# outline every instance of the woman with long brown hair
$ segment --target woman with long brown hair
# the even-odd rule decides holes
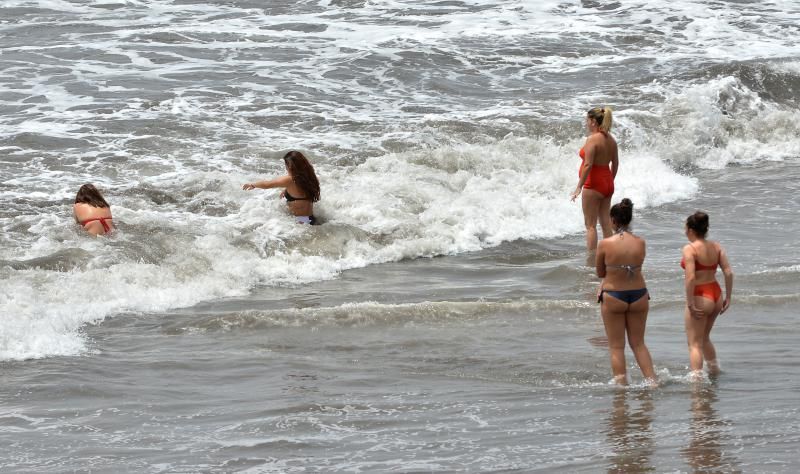
[[[85,184],[80,187],[75,199],[73,208],[75,219],[83,228],[93,236],[105,234],[113,230],[111,211],[110,206],[93,184]]]
[[[313,214],[313,203],[320,200],[320,186],[313,167],[305,156],[300,151],[289,151],[283,158],[287,173],[288,174],[271,180],[266,180],[243,184],[243,190],[251,190],[255,188],[266,189],[283,187],[280,197],[286,199],[289,210],[295,216],[298,223],[316,225],[316,219]]]

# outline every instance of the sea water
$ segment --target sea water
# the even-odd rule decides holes
[[[795,472],[798,453],[797,303],[800,299],[799,188],[800,3],[776,2],[352,1],[261,2],[134,0],[121,1],[5,0],[0,7],[0,385],[0,467],[5,472],[377,472],[517,471],[522,472]],[[629,196],[635,204],[634,231],[649,242],[644,274],[652,296],[647,338],[663,386],[646,390],[629,351],[631,388],[614,388],[595,293],[598,281],[584,249],[581,207],[568,199],[576,183],[585,112],[593,106],[612,106],[621,164],[614,200]],[[683,275],[678,265],[685,217],[700,208],[711,215],[711,237],[727,247],[736,275],[733,304],[713,332],[724,373],[717,378],[691,382],[683,326]],[[276,191],[241,191],[241,184],[283,173],[282,155],[293,148],[308,155],[322,183],[322,200],[314,206],[321,226],[296,226]],[[70,208],[79,185],[96,183],[112,206],[116,231],[108,238],[89,239],[74,222]]]

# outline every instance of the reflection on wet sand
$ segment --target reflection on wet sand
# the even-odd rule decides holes
[[[730,473],[741,472],[738,463],[731,453],[725,451],[726,445],[726,432],[730,423],[720,418],[713,406],[718,399],[716,392],[716,387],[714,383],[710,385],[700,384],[693,388],[691,395],[691,407],[692,417],[690,425],[690,436],[688,446],[681,451],[694,472],[700,472],[707,473],[711,472]]]
[[[654,472],[655,468],[651,463],[651,457],[654,451],[654,443],[651,428],[653,417],[653,408],[652,391],[644,390],[637,392],[631,392],[627,390],[620,390],[615,393],[611,410],[607,422],[607,438],[613,454],[608,469],[608,473],[631,473]]]

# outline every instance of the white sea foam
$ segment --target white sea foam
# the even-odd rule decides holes
[[[687,164],[708,169],[720,169],[732,163],[740,164],[797,159],[800,140],[796,123],[800,118],[800,112],[764,101],[759,95],[733,76],[720,76],[699,84],[676,81],[666,85],[646,86],[647,90],[663,94],[665,101],[654,107],[653,112],[662,125],[645,133],[639,139],[645,138],[652,146],[661,159],[679,165]]]
[[[32,7],[47,10],[0,22],[2,73],[0,148],[10,160],[0,162],[0,200],[14,213],[0,216],[0,280],[0,360],[85,352],[81,326],[124,312],[161,311],[219,297],[242,295],[257,285],[288,285],[332,278],[346,269],[402,259],[474,251],[516,239],[557,238],[582,231],[580,207],[567,198],[576,182],[581,118],[589,104],[621,102],[614,131],[622,149],[616,196],[632,198],[639,209],[691,197],[699,187],[690,170],[797,157],[799,116],[792,106],[770,102],[730,71],[699,77],[710,64],[758,60],[791,74],[800,12],[791,2],[712,9],[702,2],[633,2],[603,10],[580,3],[524,0],[433,5],[415,1],[368,2],[344,8],[325,1],[250,9],[228,4],[175,5],[157,0],[126,1],[114,10],[56,0],[8,0],[0,8]],[[240,183],[281,171],[279,163],[269,164],[259,153],[294,148],[310,152],[323,184],[323,199],[315,210],[325,225],[309,228],[295,225],[273,192],[242,192]],[[110,239],[87,240],[71,223],[69,203],[79,185],[92,180],[108,192],[120,230]],[[67,271],[54,271],[46,262],[74,254],[84,256],[64,258]],[[62,31],[37,43],[36,30]],[[25,43],[14,32],[23,29],[33,33]]]
[[[20,216],[5,223],[7,228],[33,220],[32,232],[40,236],[20,250],[4,246],[0,258],[11,262],[46,257],[61,250],[78,247],[95,256],[85,266],[64,273],[38,269],[6,270],[8,282],[0,306],[0,312],[9,316],[1,327],[0,358],[24,358],[55,354],[72,354],[86,349],[79,330],[81,326],[121,312],[156,311],[190,305],[203,300],[246,294],[254,285],[296,284],[335,277],[341,271],[376,263],[477,250],[511,240],[559,237],[582,230],[579,204],[569,202],[568,195],[577,178],[577,144],[564,148],[543,140],[512,137],[493,145],[472,145],[375,157],[353,167],[320,167],[324,199],[317,207],[325,225],[314,227],[297,226],[285,212],[274,191],[241,192],[240,183],[247,180],[217,172],[161,175],[151,179],[154,188],[200,190],[185,203],[155,207],[138,196],[121,199],[113,205],[115,218],[122,225],[115,238],[89,240],[70,227],[68,207],[54,208],[62,214]],[[677,174],[654,158],[641,158],[619,174],[619,188],[644,207],[693,193],[697,186],[694,179]],[[183,209],[210,200],[229,209],[228,216],[212,216]],[[144,239],[151,248],[144,261],[136,243]],[[202,190],[215,185],[219,190]],[[656,173],[660,179],[646,179]],[[358,198],[368,191],[369,198]]]
[[[790,265],[788,266],[782,266],[774,268],[771,268],[759,271],[754,272],[754,274],[774,274],[776,273],[781,274],[790,273],[788,274],[795,273],[800,273],[800,265]]]

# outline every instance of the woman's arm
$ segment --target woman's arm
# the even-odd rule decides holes
[[[615,179],[617,175],[619,168],[618,153],[618,149],[616,141],[613,141],[612,154],[611,152],[612,177]]]
[[[601,280],[596,293],[597,302],[600,303],[604,285],[605,281],[606,270],[605,259],[605,247],[602,240],[598,244],[596,251],[596,259],[595,263],[596,267],[596,272],[597,276],[601,278]]]
[[[731,303],[733,284],[733,272],[726,253],[720,245],[720,265],[722,268],[725,280],[725,285],[726,293],[721,312],[722,314],[727,310]]]
[[[703,314],[701,310],[695,307],[694,302],[695,278],[695,265],[694,254],[689,245],[685,245],[682,252],[685,271],[685,297],[690,314],[696,319],[700,319]]]
[[[578,184],[575,190],[571,195],[571,201],[574,201],[580,194],[583,186],[588,177],[590,170],[593,165],[594,157],[594,146],[590,139],[586,143],[584,146],[585,157],[583,163]]]
[[[602,240],[598,242],[596,253],[596,259],[595,263],[596,269],[596,273],[599,278],[605,278],[606,274],[605,253],[605,246]]]
[[[290,175],[286,175],[272,180],[266,180],[249,183],[244,184],[242,188],[245,190],[251,190],[255,188],[263,189],[267,189],[281,187],[287,187],[292,183],[292,179]]]

